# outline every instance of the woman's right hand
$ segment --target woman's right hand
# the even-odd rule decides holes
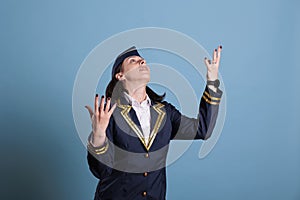
[[[95,99],[94,108],[94,112],[90,106],[85,106],[89,112],[92,123],[93,136],[92,137],[92,144],[95,146],[100,146],[104,144],[106,137],[106,130],[108,126],[110,118],[112,114],[116,107],[115,103],[110,109],[111,99],[112,98],[107,98],[107,101],[105,106],[104,103],[104,96],[101,97],[100,104],[100,108],[99,105],[99,99],[98,94],[96,94]]]

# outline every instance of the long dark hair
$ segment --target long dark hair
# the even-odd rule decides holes
[[[113,99],[116,99],[120,97],[125,90],[126,93],[126,89],[122,86],[124,85],[115,77],[116,74],[120,72],[122,64],[120,64],[115,71],[115,73],[114,75],[107,86],[106,89],[105,94],[106,92],[106,97],[109,97]],[[153,91],[150,87],[146,86],[146,92],[150,99],[155,102],[161,102],[164,100],[166,93],[162,94],[164,95],[159,95]]]

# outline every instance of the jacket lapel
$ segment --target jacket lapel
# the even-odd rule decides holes
[[[148,146],[147,150],[149,150],[154,141],[155,138],[163,123],[164,119],[166,113],[165,112],[162,108],[164,107],[164,105],[160,103],[157,103],[150,107],[151,120],[150,123],[150,134],[149,139]]]
[[[138,137],[148,152],[150,149],[159,130],[160,129],[166,113],[165,112],[162,108],[165,106],[161,103],[157,103],[152,106],[150,106],[150,113],[151,117],[150,124],[150,132],[148,144],[146,142],[139,122],[136,115],[135,111],[133,110],[131,105],[127,104],[122,104],[120,100],[121,99],[117,99],[117,104],[120,109],[120,113],[123,118],[129,126],[135,133]]]

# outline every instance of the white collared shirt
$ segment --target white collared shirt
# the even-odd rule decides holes
[[[148,95],[147,95],[145,100],[140,103],[125,92],[124,91],[124,95],[126,99],[131,105],[134,110],[135,110],[136,114],[141,126],[145,140],[146,144],[148,144],[150,132],[150,124],[151,116],[150,111],[151,101]]]

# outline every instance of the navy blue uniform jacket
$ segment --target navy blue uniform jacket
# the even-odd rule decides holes
[[[148,143],[145,142],[140,125],[135,112],[125,99],[121,98],[117,100],[117,106],[110,120],[106,133],[108,138],[104,145],[96,148],[88,142],[88,155],[87,157],[90,170],[99,180],[95,195],[95,200],[138,200],[142,199],[155,200],[164,200],[166,195],[166,173],[165,166],[169,143],[173,139],[180,139],[187,140],[200,139],[204,140],[208,139],[211,135],[217,119],[219,104],[221,99],[222,91],[218,90],[216,93],[206,87],[201,99],[197,118],[190,118],[183,115],[172,105],[167,102],[151,102],[150,111],[151,117],[150,128],[150,138]]]

